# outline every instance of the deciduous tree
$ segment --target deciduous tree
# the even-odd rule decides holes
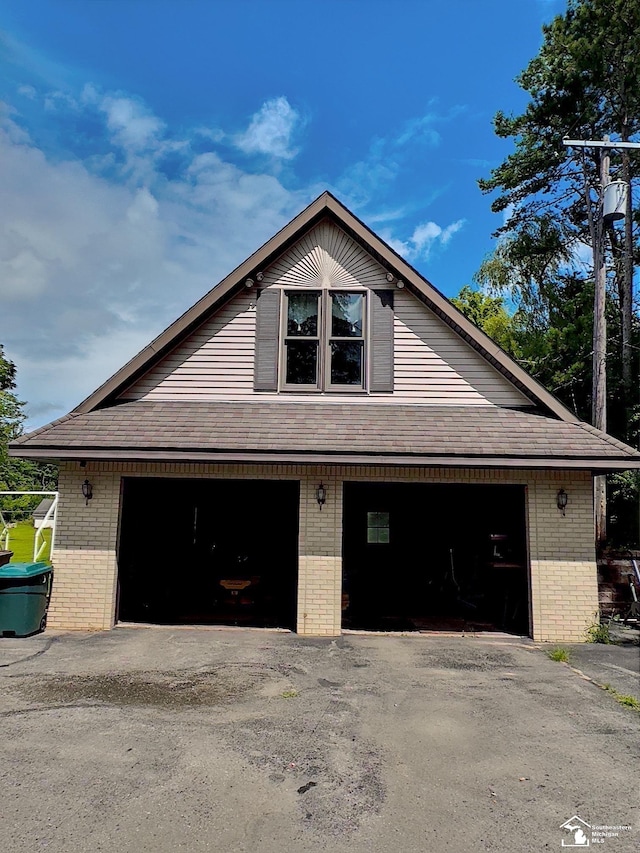
[[[26,418],[23,402],[19,400],[15,393],[16,381],[16,365],[5,356],[2,345],[0,345],[0,491],[45,490],[55,489],[57,480],[57,471],[55,466],[9,457],[8,452],[8,444],[22,434]],[[38,502],[39,498],[23,499],[25,498],[11,499],[5,498],[2,503],[4,509],[14,512],[20,510],[27,512]]]

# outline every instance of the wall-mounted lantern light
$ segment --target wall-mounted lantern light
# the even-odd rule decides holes
[[[93,489],[92,485],[88,479],[85,479],[82,485],[82,493],[85,498],[86,506],[93,497]]]
[[[318,503],[320,510],[322,510],[322,506],[326,503],[326,488],[322,482],[316,487],[316,499]]]
[[[557,508],[561,511],[563,516],[565,516],[565,512],[568,501],[568,496],[566,492],[561,488],[557,494]]]

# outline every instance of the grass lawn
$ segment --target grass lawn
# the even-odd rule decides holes
[[[11,562],[33,562],[33,556],[34,540],[36,531],[31,522],[19,522],[16,526],[9,529],[9,542],[8,549],[14,552]],[[45,541],[47,544],[43,553],[40,557],[41,561],[49,562],[52,530],[48,528],[43,531]]]

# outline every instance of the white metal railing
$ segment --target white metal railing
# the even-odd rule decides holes
[[[38,562],[47,549],[47,543],[44,532],[47,523],[51,521],[51,538],[49,558],[52,560],[55,543],[56,521],[59,492],[55,491],[0,491],[0,496],[9,496],[16,497],[24,495],[40,495],[44,497],[52,497],[52,502],[45,515],[39,527],[35,530],[33,554],[33,561]],[[0,549],[10,550],[11,531],[11,524],[5,517],[0,506]]]

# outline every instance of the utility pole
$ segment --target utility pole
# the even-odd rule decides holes
[[[607,135],[603,140],[563,140],[563,145],[580,148],[593,148],[602,149],[600,161],[600,183],[597,215],[591,225],[594,277],[593,368],[592,399],[592,425],[605,432],[607,425],[607,412],[606,395],[607,391],[606,372],[607,339],[606,320],[606,228],[618,219],[624,218],[625,213],[617,211],[613,214],[607,214],[605,202],[606,190],[610,182],[610,153],[612,149],[640,149],[640,143],[624,142],[612,142]],[[606,539],[606,475],[594,476],[594,509],[596,544],[602,546]],[[589,188],[585,187],[587,206],[589,205]]]
[[[604,193],[610,179],[610,149],[602,149],[600,161],[600,194],[597,220],[595,224],[596,239],[594,243],[594,308],[593,341],[592,425],[606,433],[607,427],[607,362],[606,293],[606,254],[604,212]],[[599,547],[605,545],[607,530],[606,475],[599,475],[594,478],[594,510],[596,543]],[[604,141],[609,141],[607,136]]]

